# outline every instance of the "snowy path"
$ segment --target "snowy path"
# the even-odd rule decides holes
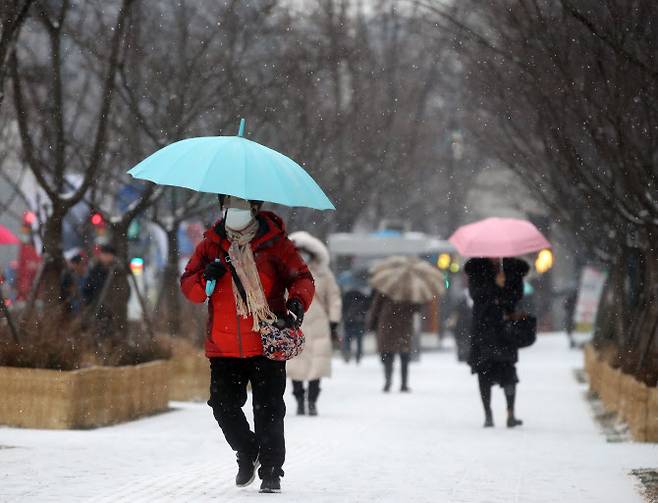
[[[174,403],[175,411],[131,423],[89,431],[36,431],[0,427],[0,445],[16,448],[0,448],[0,501],[150,501],[211,501],[234,502],[273,499],[283,502],[520,502],[562,502],[633,503],[642,501],[629,471],[634,468],[658,466],[658,447],[631,443],[608,444],[593,422],[583,394],[585,388],[574,380],[572,369],[581,366],[581,353],[567,350],[563,336],[542,336],[535,346],[521,353],[518,413],[527,425],[512,431],[503,426],[505,404],[501,390],[495,389],[494,405],[497,428],[484,430],[475,380],[466,366],[457,364],[451,352],[427,353],[411,369],[412,395],[381,393],[381,365],[371,356],[358,367],[335,360],[333,379],[324,382],[317,418],[288,416],[286,422],[288,451],[282,495],[259,495],[257,482],[242,491],[233,486],[236,464],[205,404]],[[294,411],[291,396],[287,394],[289,410]]]

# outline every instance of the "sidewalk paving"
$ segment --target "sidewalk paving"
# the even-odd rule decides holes
[[[564,335],[542,335],[536,345],[521,352],[518,416],[526,422],[521,428],[510,430],[504,427],[505,404],[502,390],[494,389],[495,429],[484,429],[475,376],[448,351],[426,353],[410,368],[413,394],[381,393],[382,371],[375,356],[367,356],[359,367],[334,360],[334,377],[323,381],[318,418],[295,417],[291,394],[285,395],[290,413],[286,420],[288,451],[282,495],[259,495],[257,482],[243,490],[232,485],[237,466],[206,404],[174,402],[173,411],[123,425],[86,431],[44,431],[0,428],[0,468],[0,502],[82,501],[209,501],[236,502],[274,499],[280,502],[453,502],[510,503],[557,502],[642,503],[637,482],[628,473],[634,468],[658,467],[658,446],[633,442],[609,444],[594,422],[584,397],[585,386],[576,382],[572,370],[582,366],[582,353],[568,350]]]

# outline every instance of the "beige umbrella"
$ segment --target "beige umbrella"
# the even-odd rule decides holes
[[[394,256],[381,261],[370,269],[370,286],[397,302],[407,302],[421,304],[434,300],[443,294],[445,290],[443,274],[433,265],[415,257]]]

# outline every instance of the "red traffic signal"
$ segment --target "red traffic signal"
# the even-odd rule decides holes
[[[24,211],[23,216],[23,225],[28,226],[32,226],[32,225],[36,220],[36,215],[34,212],[30,211]]]
[[[99,213],[93,213],[91,216],[91,221],[92,225],[97,226],[101,226],[105,223],[104,222],[103,216]]]

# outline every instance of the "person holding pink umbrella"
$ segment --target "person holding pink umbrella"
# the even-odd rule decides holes
[[[523,296],[523,277],[529,272],[529,266],[525,261],[511,258],[500,259],[474,258],[465,263],[465,271],[468,277],[469,292],[473,302],[473,315],[471,345],[468,361],[472,372],[477,374],[480,394],[485,414],[485,427],[493,427],[493,417],[491,407],[491,389],[495,383],[503,388],[507,405],[507,427],[521,426],[522,422],[515,415],[516,385],[519,381],[515,365],[518,360],[518,348],[501,337],[505,320],[515,315],[516,306]]]
[[[463,256],[473,257],[466,264],[464,269],[468,279],[469,292],[473,302],[473,317],[471,331],[471,344],[468,362],[473,373],[477,374],[480,394],[485,414],[485,427],[494,427],[491,405],[491,389],[495,383],[504,389],[507,407],[507,426],[511,428],[523,424],[515,415],[516,386],[519,381],[515,365],[518,360],[518,345],[506,335],[506,323],[510,320],[517,320],[525,316],[516,312],[517,305],[523,296],[523,278],[529,271],[529,265],[524,261],[512,257],[551,247],[549,243],[533,224],[524,220],[491,218],[459,228],[449,240]]]

